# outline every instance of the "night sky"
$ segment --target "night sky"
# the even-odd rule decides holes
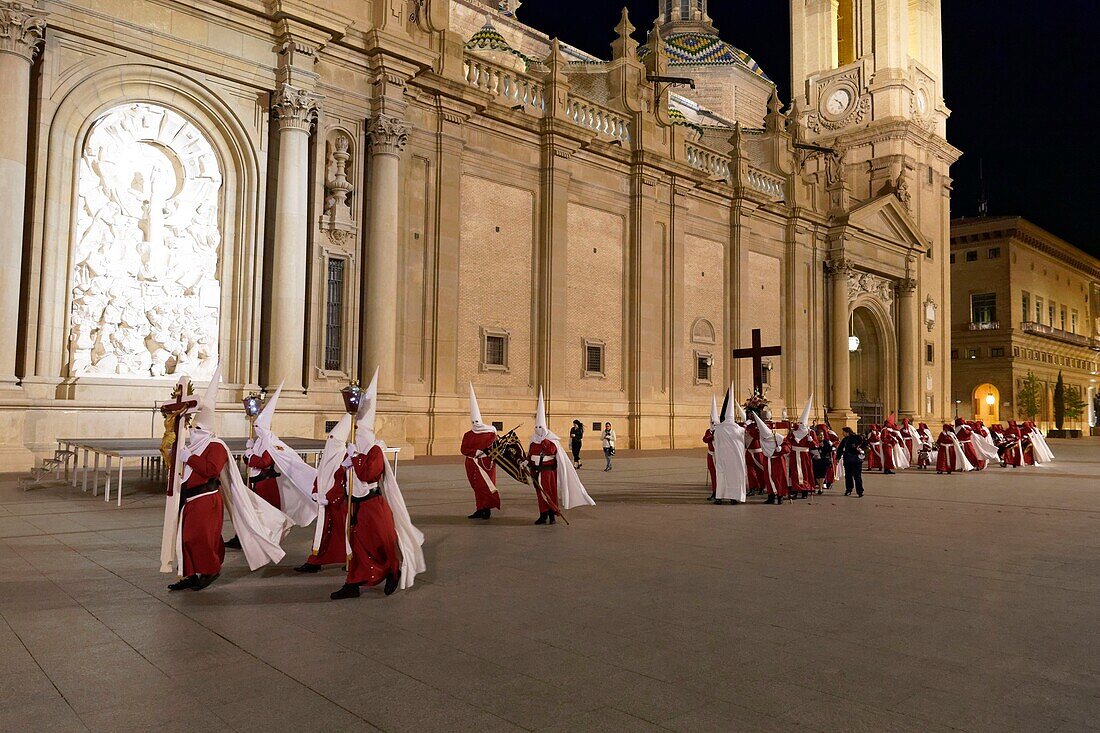
[[[1018,0],[947,0],[943,2],[945,97],[952,114],[948,124],[948,140],[964,154],[951,170],[954,179],[953,216],[975,216],[980,193],[979,160],[983,161],[990,215],[1020,215],[1100,258],[1100,238],[1088,223],[1100,203],[1100,162],[1096,140],[1088,134],[1097,122],[1087,110],[1092,106],[1093,87],[1089,80],[1096,48],[1090,44],[1092,9],[1089,0],[1054,0],[1046,3]],[[723,39],[751,54],[778,86],[785,105],[790,100],[789,16],[787,0],[710,0],[709,9]],[[517,13],[522,22],[607,59],[623,0],[527,0]],[[636,38],[642,42],[657,13],[658,0],[628,0]]]

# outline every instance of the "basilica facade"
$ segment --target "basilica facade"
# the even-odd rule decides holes
[[[525,25],[515,0],[41,0],[37,3],[0,0],[0,304],[0,470],[24,468],[62,436],[158,436],[155,407],[182,373],[201,383],[222,363],[224,434],[245,432],[239,399],[251,390],[285,385],[275,428],[285,435],[320,436],[341,411],[339,389],[380,369],[379,435],[418,454],[454,454],[467,423],[467,382],[475,384],[487,421],[529,426],[539,387],[546,392],[552,427],[562,432],[573,418],[614,422],[623,448],[696,447],[708,418],[710,401],[731,383],[742,398],[752,387],[749,363],[730,358],[756,328],[783,353],[764,364],[773,415],[795,414],[810,395],[836,426],[896,412],[930,421],[951,413],[948,312],[949,167],[960,154],[946,142],[939,0],[791,0],[793,100],[781,103],[767,70],[722,37],[708,15],[708,0],[661,0],[643,32],[625,14],[605,19],[617,36],[605,56],[593,56]]]

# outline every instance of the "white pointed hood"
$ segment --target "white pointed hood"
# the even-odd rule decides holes
[[[712,403],[710,420],[712,428],[713,427],[720,423],[720,418],[716,398],[713,394],[712,397]]]
[[[774,433],[760,417],[759,414],[754,412],[753,417],[759,433],[761,446],[766,452],[769,455],[773,454],[778,448],[781,441],[778,440]]]
[[[540,387],[535,420],[534,430],[530,442],[534,443],[538,443],[548,439],[552,441],[560,441],[560,438],[549,429],[547,422],[544,396],[542,388]]]
[[[362,394],[358,411],[356,417],[356,444],[359,449],[364,452],[372,447],[376,441],[375,428],[377,409],[377,386],[379,370],[377,366],[370,383]]]
[[[739,423],[747,423],[747,416],[742,406],[738,401],[733,401],[734,408],[735,412],[736,421]]]
[[[800,415],[798,428],[794,430],[794,437],[796,441],[800,441],[806,437],[810,431],[810,420],[813,402],[813,395],[812,392]]]
[[[281,382],[273,395],[268,400],[255,421],[255,427],[260,430],[271,430],[273,418],[278,400],[279,399],[284,382]]]
[[[216,413],[217,397],[222,375],[222,366],[219,361],[203,396],[198,402],[194,424],[199,428],[217,434],[217,417]]]
[[[746,498],[747,486],[747,474],[745,450],[745,429],[738,423],[733,406],[737,404],[734,398],[734,392],[732,384],[728,389],[725,398],[722,419],[714,429],[715,494],[715,498],[722,500],[728,499],[744,502]]]
[[[472,431],[475,433],[494,433],[497,431],[493,427],[484,423],[472,382],[469,385],[469,394],[470,416],[472,424]]]

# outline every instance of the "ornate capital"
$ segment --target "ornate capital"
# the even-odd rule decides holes
[[[912,296],[917,291],[917,282],[915,279],[907,277],[897,281],[896,285],[898,296],[901,297]]]
[[[409,135],[412,129],[410,124],[404,120],[381,113],[371,118],[367,125],[367,138],[372,154],[400,156],[407,145]]]
[[[841,257],[834,257],[824,262],[825,272],[828,279],[835,281],[847,281],[849,277],[854,271],[853,267],[850,262]]]
[[[299,130],[308,132],[311,124],[320,108],[321,97],[308,91],[284,83],[279,85],[272,97],[271,109],[279,121],[280,130]]]
[[[47,13],[32,6],[6,0],[0,0],[0,53],[11,53],[19,56],[30,62],[38,51],[44,37]]]

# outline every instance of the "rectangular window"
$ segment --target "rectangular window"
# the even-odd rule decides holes
[[[992,323],[997,320],[996,311],[996,293],[986,293],[984,294],[976,294],[971,296],[972,318],[972,322],[983,324]]]
[[[972,250],[965,253],[965,258],[966,262],[976,262],[978,258],[978,254],[976,250]]]
[[[604,376],[604,346],[603,342],[585,341],[585,376]]]
[[[1071,332],[1075,334],[1077,333],[1078,325],[1078,311],[1073,310],[1071,314]]]
[[[993,347],[991,349],[990,356],[995,358],[1004,356],[1004,347]]]
[[[1050,303],[1048,306],[1048,325],[1053,327],[1055,323],[1055,316],[1056,308],[1054,303]]]
[[[1067,310],[1065,306],[1062,306],[1059,311],[1059,326],[1060,330],[1065,331],[1067,324]]]
[[[1043,317],[1042,319],[1043,310],[1043,299],[1036,296],[1035,303],[1035,313],[1034,322],[1042,324]]]
[[[951,353],[951,359],[956,361],[959,357],[959,351],[956,349],[952,349],[950,353]]]
[[[926,342],[925,357],[925,363],[929,365],[934,364],[934,344]]]
[[[712,377],[711,376],[713,360],[712,355],[708,353],[702,353],[696,352],[695,357],[695,380],[697,384],[711,384]]]
[[[956,257],[955,253],[951,253],[949,259],[950,264],[955,264],[956,258]]]
[[[988,249],[987,254],[987,259],[995,259],[1000,257],[1000,253],[1001,251],[999,247],[993,247]]]
[[[979,355],[979,349],[968,349],[967,355],[969,359],[977,359]]]
[[[1030,293],[1024,291],[1022,294],[1022,320],[1027,321],[1030,315]]]
[[[496,328],[482,328],[481,330],[481,371],[488,371],[507,372],[509,368],[509,332]]]
[[[343,367],[343,332],[346,259],[337,257],[330,257],[327,262],[325,342],[324,357],[324,367],[326,371],[340,371]]]
[[[600,422],[594,421],[591,428],[594,433],[598,433],[601,432],[603,427]]]

